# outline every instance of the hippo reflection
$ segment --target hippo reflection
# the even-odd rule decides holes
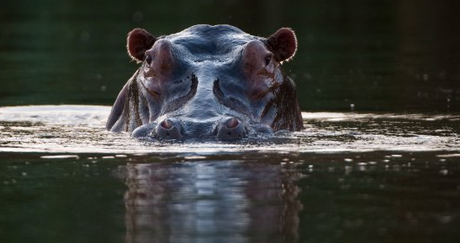
[[[156,37],[143,29],[137,28],[128,33],[127,46],[128,52],[132,59],[142,64],[120,92],[112,108],[107,124],[107,130],[131,132],[133,137],[143,137],[150,136],[159,139],[216,138],[220,140],[232,140],[263,132],[268,133],[280,130],[299,130],[303,128],[301,114],[296,95],[296,89],[293,80],[283,74],[280,65],[294,56],[297,48],[297,41],[294,32],[288,28],[282,28],[267,38],[250,35],[233,26],[225,25],[196,25],[175,34]]]
[[[300,190],[294,183],[301,175],[297,173],[293,173],[289,165],[285,165],[265,163],[241,163],[241,161],[198,161],[189,163],[168,163],[156,162],[148,164],[138,163],[128,164],[120,168],[121,175],[125,180],[128,188],[125,195],[127,237],[126,242],[209,242],[233,243],[246,242],[298,242],[299,214],[303,206],[297,198]]]

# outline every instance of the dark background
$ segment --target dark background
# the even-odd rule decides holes
[[[325,0],[321,1],[305,0],[282,0],[266,1],[234,0],[216,1],[210,0],[140,1],[99,1],[3,0],[0,12],[0,106],[39,104],[94,104],[111,105],[127,79],[133,74],[137,66],[127,55],[125,47],[126,35],[133,27],[142,27],[157,35],[174,33],[197,23],[219,24],[225,23],[234,25],[253,35],[268,36],[284,25],[291,27],[296,31],[299,41],[299,49],[293,61],[285,65],[285,70],[297,83],[301,110],[310,111],[339,110],[348,112],[352,103],[356,111],[441,112],[460,111],[460,1],[450,0],[435,1],[429,0]]]

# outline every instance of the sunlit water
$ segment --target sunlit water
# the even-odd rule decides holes
[[[460,148],[459,132],[460,128],[460,115],[400,114],[342,113],[303,113],[305,129],[299,132],[280,132],[271,137],[256,137],[233,143],[212,141],[199,142],[193,141],[174,142],[144,141],[131,138],[128,133],[113,133],[105,131],[105,123],[111,107],[101,106],[25,106],[0,108],[0,119],[1,143],[0,152],[37,152],[60,153],[107,153],[118,154],[161,153],[208,153],[250,151],[277,152],[348,152],[379,151],[385,150],[394,151],[430,151],[437,150],[454,151]]]
[[[104,127],[110,106],[27,106],[0,108],[0,242],[409,242],[458,242],[460,219],[460,116],[453,114],[304,113],[305,130],[298,132],[281,132],[272,137],[257,137],[230,143],[211,141],[158,142],[137,140],[124,133],[109,133]]]

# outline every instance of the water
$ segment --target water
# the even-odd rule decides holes
[[[359,113],[303,113],[306,130],[292,133],[279,133],[272,137],[251,138],[233,143],[187,141],[175,143],[135,140],[125,133],[112,133],[105,131],[104,124],[110,108],[106,106],[32,106],[0,108],[0,242],[92,242],[97,241],[128,242],[406,242],[411,239],[420,242],[457,242],[460,238],[458,227],[460,220],[460,140],[459,135],[460,115],[445,114]]]
[[[460,34],[458,30],[460,1],[446,0],[441,2],[412,0],[398,1],[331,0],[317,1],[292,0],[256,1],[231,0],[121,1],[95,1],[3,0],[0,15],[0,242],[363,242],[459,242],[460,208]],[[295,29],[299,42],[299,49],[293,61],[284,64],[285,70],[297,83],[300,106],[303,111],[305,130],[292,133],[279,133],[272,137],[256,137],[230,143],[211,141],[160,142],[136,140],[123,133],[110,133],[103,129],[109,110],[119,91],[138,66],[126,54],[126,34],[135,27],[144,27],[156,35],[170,34],[199,23],[217,24],[228,23],[254,35],[268,36],[284,25]]]
[[[108,133],[105,129],[105,123],[111,108],[107,106],[92,106],[62,105],[60,106],[24,106],[0,108],[0,128],[2,132],[0,152],[79,153],[100,153],[141,154],[154,152],[159,153],[216,153],[258,151],[271,152],[355,152],[378,151],[457,151],[460,146],[459,132],[460,114],[435,114],[415,113],[411,114],[393,113],[359,113],[349,112],[345,113],[321,112],[303,113],[305,130],[297,132],[279,132],[273,137],[266,137],[262,136],[245,139],[241,142],[197,141],[190,140],[182,142],[141,141],[130,138],[129,133]]]
[[[301,109],[306,111],[349,110],[352,103],[356,111],[382,111],[441,112],[460,111],[460,34],[458,30],[460,2],[453,0],[439,2],[414,0],[396,1],[387,0],[377,1],[354,0],[345,2],[341,0],[307,1],[301,0],[246,1],[242,0],[227,0],[223,1],[203,0],[192,2],[185,0],[157,3],[145,0],[100,1],[100,6],[94,6],[94,1],[4,0],[0,12],[0,83],[0,105],[59,104],[87,104],[111,105],[124,83],[131,77],[138,65],[130,60],[126,52],[126,34],[135,27],[142,27],[157,35],[174,33],[195,24],[203,23],[214,24],[226,23],[234,25],[251,34],[262,36],[268,36],[284,25],[295,29],[299,42],[298,51],[293,61],[284,65],[287,73],[294,78],[298,86]]]

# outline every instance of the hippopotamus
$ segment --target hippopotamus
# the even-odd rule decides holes
[[[303,124],[296,93],[295,81],[285,75],[281,67],[283,63],[292,59],[297,50],[297,39],[293,29],[284,27],[279,29],[267,38],[250,35],[234,26],[226,25],[195,25],[175,34],[156,36],[141,28],[135,28],[127,34],[127,52],[132,59],[141,65],[121,90],[111,110],[106,126],[108,130],[117,132],[124,131],[130,132],[133,137],[147,137],[161,140],[168,139],[184,139],[195,138],[199,139],[238,140],[254,134],[271,134],[280,130],[296,131],[303,128]]]

